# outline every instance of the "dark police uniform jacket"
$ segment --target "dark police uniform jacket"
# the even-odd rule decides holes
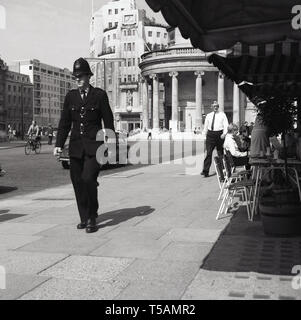
[[[71,133],[69,147],[69,157],[82,158],[83,154],[90,156],[96,156],[97,149],[104,142],[100,141],[96,141],[97,132],[102,129],[102,119],[104,124],[104,128],[114,130],[114,125],[113,114],[109,104],[107,93],[104,90],[90,86],[86,101],[84,102],[78,89],[71,90],[66,95],[57,134],[56,147],[63,148],[69,133],[71,129]]]

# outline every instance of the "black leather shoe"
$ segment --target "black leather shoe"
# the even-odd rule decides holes
[[[203,177],[208,177],[210,175],[208,173],[203,171],[202,173],[201,171],[201,175],[205,176]]]
[[[87,227],[87,223],[81,223],[77,225],[77,229],[80,230],[85,229]]]
[[[89,233],[93,233],[98,231],[98,227],[96,223],[96,218],[91,218],[90,220],[89,218],[86,228],[86,232]]]

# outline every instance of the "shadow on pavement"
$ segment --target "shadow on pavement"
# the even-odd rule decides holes
[[[247,218],[246,207],[240,207],[220,236],[211,251],[206,258],[201,268],[206,270],[228,272],[253,272],[273,275],[292,276],[292,268],[296,265],[301,265],[301,237],[283,238],[270,237],[264,234],[262,224],[259,216],[256,216],[253,222],[249,222]]]
[[[18,188],[16,187],[0,186],[0,194],[3,194],[12,192],[18,190]]]
[[[105,228],[105,227],[117,225],[123,222],[131,219],[135,217],[144,216],[146,216],[150,214],[155,211],[155,209],[149,206],[142,206],[140,207],[132,208],[128,208],[112,211],[102,214],[97,218],[97,222],[99,229],[101,228]]]

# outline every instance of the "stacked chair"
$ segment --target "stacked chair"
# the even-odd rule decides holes
[[[214,157],[214,163],[217,175],[220,188],[220,192],[218,198],[222,200],[216,219],[218,220],[222,218],[232,215],[228,213],[229,208],[232,206],[235,196],[240,195],[246,203],[248,215],[248,219],[253,222],[253,217],[251,207],[253,189],[255,182],[247,177],[252,174],[249,170],[237,171],[233,161],[232,155],[228,151],[222,158],[218,157]]]

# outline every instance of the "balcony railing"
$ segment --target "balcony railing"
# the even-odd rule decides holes
[[[205,59],[206,58],[213,53],[206,53],[199,49],[195,48],[170,48],[172,49],[167,49],[156,51],[149,52],[142,55],[141,59],[144,61],[148,59],[165,56],[199,56]],[[220,51],[219,54],[225,53],[224,52],[224,51]]]

